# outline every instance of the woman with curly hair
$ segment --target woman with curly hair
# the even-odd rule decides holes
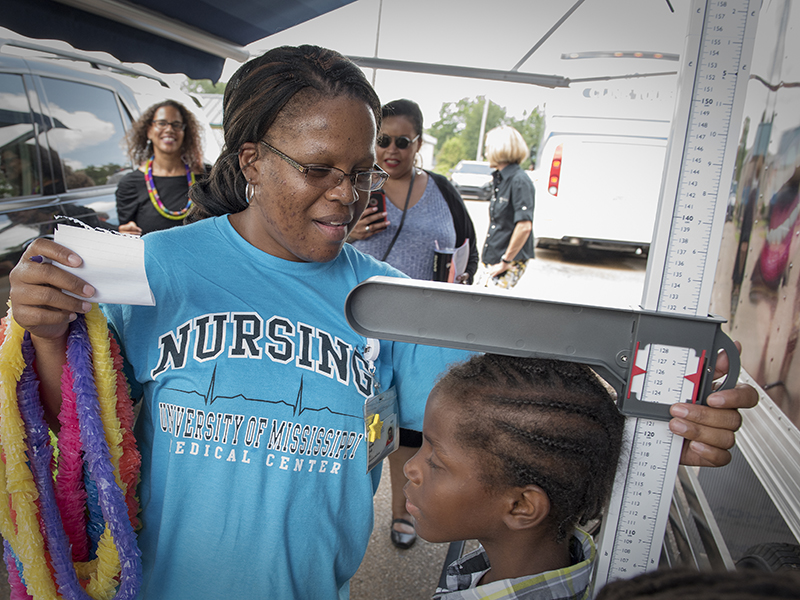
[[[134,124],[128,135],[128,149],[129,155],[138,168],[121,179],[116,194],[117,209],[121,232],[140,235],[182,224],[192,204],[188,192],[196,177],[206,173],[203,163],[199,124],[192,113],[181,104],[171,99],[150,106]]]

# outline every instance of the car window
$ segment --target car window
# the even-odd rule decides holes
[[[478,174],[485,174],[487,175],[491,173],[491,169],[488,165],[467,163],[461,165],[459,171],[463,173]]]
[[[42,194],[33,115],[30,110],[21,75],[12,74],[0,74],[0,146],[0,197],[4,198]]]
[[[47,99],[51,118],[51,126],[48,132],[48,140],[64,166],[67,190],[107,184],[110,176],[121,169],[131,166],[124,147],[125,129],[116,98],[113,91],[75,82],[43,77],[42,82]]]

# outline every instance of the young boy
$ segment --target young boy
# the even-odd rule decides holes
[[[407,509],[415,519],[418,536],[435,543],[477,538],[482,547],[448,566],[446,587],[437,590],[434,599],[510,599],[541,600],[588,598],[592,567],[596,550],[591,538],[575,526],[600,515],[611,491],[621,448],[624,419],[603,384],[589,368],[574,363],[480,354],[450,369],[431,391],[425,411],[422,448],[405,466]]]

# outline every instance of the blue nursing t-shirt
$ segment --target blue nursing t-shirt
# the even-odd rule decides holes
[[[103,308],[126,356],[133,389],[144,395],[135,431],[142,456],[142,477],[139,490],[143,528],[138,532],[144,571],[141,599],[177,600],[347,597],[348,583],[364,556],[372,527],[373,481],[366,471],[363,407],[368,395],[397,386],[402,427],[421,429],[424,404],[435,379],[450,363],[467,358],[468,352],[382,341],[374,366],[363,357],[367,340],[351,330],[344,316],[345,297],[355,285],[373,275],[401,276],[398,272],[348,246],[330,263],[301,263],[282,260],[257,250],[238,235],[225,216],[145,236],[147,276],[157,302],[154,307],[108,305]]]

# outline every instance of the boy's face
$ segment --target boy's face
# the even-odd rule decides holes
[[[426,407],[423,428],[423,443],[418,453],[406,463],[404,471],[409,481],[403,489],[407,499],[406,508],[416,521],[416,530],[419,536],[428,541],[437,543],[469,539],[485,539],[492,536],[502,524],[502,494],[490,494],[479,480],[481,466],[476,459],[475,452],[465,450],[455,437],[459,426],[457,415],[458,404],[446,396],[437,385],[430,395]]]

